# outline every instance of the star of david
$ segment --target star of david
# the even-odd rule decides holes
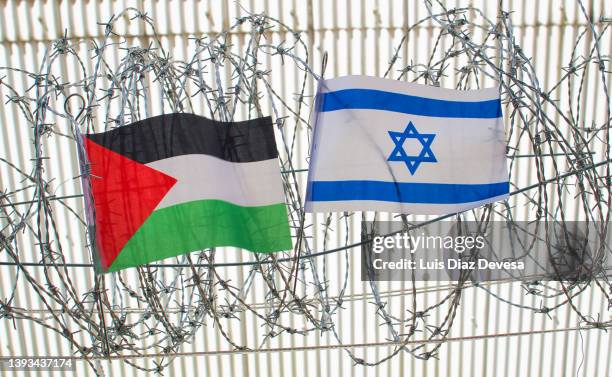
[[[431,148],[431,144],[435,137],[435,134],[422,134],[418,132],[412,122],[410,121],[403,132],[389,131],[388,132],[395,145],[393,150],[387,160],[388,161],[393,161],[404,162],[412,175],[414,175],[419,166],[423,162],[432,162],[436,164],[437,160]],[[403,146],[406,139],[417,139],[422,146],[422,149],[418,156],[408,156]]]

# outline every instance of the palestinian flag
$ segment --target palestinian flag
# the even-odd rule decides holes
[[[218,122],[191,114],[179,113],[153,117],[102,133],[82,135],[83,147],[89,163],[91,195],[95,212],[95,246],[98,269],[103,272],[111,272],[211,247],[232,246],[263,253],[292,249],[292,245],[272,123],[270,116],[242,122]]]

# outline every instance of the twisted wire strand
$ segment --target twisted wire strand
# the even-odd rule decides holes
[[[612,304],[609,271],[599,271],[585,280],[566,282],[523,281],[525,292],[541,301],[540,307],[516,302],[465,276],[441,289],[440,300],[425,306],[417,298],[428,293],[412,281],[405,293],[412,299],[405,313],[388,304],[392,297],[374,280],[368,281],[369,292],[362,297],[372,303],[371,320],[386,330],[394,350],[376,359],[363,357],[352,342],[346,342],[336,323],[347,301],[355,300],[346,294],[352,268],[348,252],[369,245],[355,240],[354,213],[326,214],[323,221],[305,214],[300,189],[305,158],[299,150],[299,135],[312,139],[310,84],[323,76],[315,72],[305,36],[274,17],[246,11],[224,32],[192,38],[190,59],[176,61],[166,49],[152,19],[140,10],[128,8],[101,24],[105,32],[99,40],[69,40],[66,35],[48,46],[37,72],[11,67],[0,68],[6,75],[23,77],[32,85],[22,91],[9,80],[0,80],[7,102],[32,130],[33,166],[28,170],[0,156],[0,162],[21,179],[15,187],[0,186],[0,267],[15,269],[15,279],[6,296],[0,298],[0,319],[17,325],[28,320],[58,334],[68,342],[76,356],[87,361],[96,375],[104,375],[104,369],[94,360],[116,358],[141,371],[162,373],[206,323],[212,324],[234,352],[253,352],[275,337],[328,333],[356,364],[376,366],[405,351],[423,360],[436,358],[456,322],[463,292],[471,287],[520,310],[546,315],[565,307],[577,314],[583,328],[607,330],[612,322],[603,320],[604,313],[582,312],[576,303],[578,296],[595,289]],[[205,116],[225,121],[268,115],[268,108],[275,121],[288,212],[295,248],[275,255],[252,255],[250,261],[226,262],[215,249],[200,251],[164,262],[94,278],[90,284],[75,281],[75,267],[93,268],[92,261],[74,262],[57,214],[56,203],[72,217],[80,232],[88,234],[87,245],[77,245],[91,253],[95,232],[87,226],[96,214],[83,215],[80,194],[57,196],[47,169],[52,156],[46,145],[57,138],[68,139],[79,150],[79,133],[101,132],[151,116],[154,108],[162,112],[196,112],[200,102]],[[539,81],[534,64],[518,43],[509,13],[501,7],[496,20],[488,19],[481,9],[470,7],[448,9],[439,1],[423,0],[429,15],[409,26],[394,51],[384,76],[439,86],[444,77],[454,77],[457,89],[480,88],[484,77],[498,83],[507,119],[508,156],[512,175],[523,162],[535,170],[535,183],[520,187],[521,177],[512,177],[514,202],[499,203],[468,212],[418,222],[401,215],[405,233],[453,217],[477,219],[485,224],[499,218],[513,223],[525,209],[549,231],[549,224],[564,224],[575,216],[560,199],[573,195],[579,217],[599,224],[597,258],[610,255],[605,240],[610,216],[610,105],[607,78],[611,58],[602,53],[601,42],[609,32],[609,24],[597,29],[581,1],[577,1],[587,24],[579,34],[560,80],[546,88]],[[605,121],[587,126],[581,116],[588,77],[595,71],[605,96]],[[434,25],[431,53],[418,62],[405,61],[400,57],[418,26]],[[265,60],[289,66],[296,72],[298,93],[286,98]],[[261,338],[253,344],[231,330],[248,315],[261,324]],[[118,35],[119,23],[140,24],[152,31],[143,44],[129,45],[127,35]],[[325,255],[344,252],[341,280],[333,283]],[[42,309],[18,306],[14,299],[21,289],[40,299]],[[77,92],[85,103],[81,114],[63,110],[64,101]],[[91,169],[85,164],[64,185],[87,180]],[[61,73],[68,60],[77,65],[79,78],[72,80]],[[246,36],[241,53],[232,42],[232,36],[241,31]],[[20,246],[25,237],[33,242],[35,253]],[[245,279],[236,279],[236,268],[248,267]],[[361,219],[378,221],[377,214],[362,213]],[[273,42],[272,30],[285,37],[280,43]],[[554,97],[566,89],[565,104]],[[328,246],[332,236],[338,239],[338,247]],[[158,355],[152,366],[143,359]],[[84,44],[88,47],[87,57],[79,53]],[[249,298],[258,295],[264,299],[258,303]],[[34,254],[39,261],[24,260]],[[322,249],[314,240],[323,239]]]

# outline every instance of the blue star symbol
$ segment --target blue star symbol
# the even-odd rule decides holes
[[[421,134],[417,131],[412,122],[410,121],[403,132],[388,131],[389,134],[395,145],[393,150],[387,160],[388,161],[399,161],[404,162],[412,176],[414,174],[422,162],[432,162],[436,164],[437,160],[431,149],[431,144],[435,137],[435,134]],[[423,147],[418,156],[411,156],[407,155],[403,147],[404,143],[406,139],[417,139]]]

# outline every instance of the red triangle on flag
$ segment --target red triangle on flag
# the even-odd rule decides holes
[[[150,167],[127,158],[96,143],[84,136],[86,150],[91,168],[91,184],[95,210],[96,240],[97,251],[102,269],[106,272],[115,259],[129,240],[145,221],[163,198],[178,180]]]

